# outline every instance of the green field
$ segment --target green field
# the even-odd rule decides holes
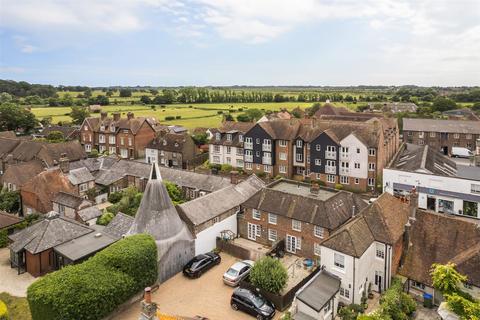
[[[231,112],[234,117],[242,112],[237,111],[241,108],[242,110],[256,108],[266,111],[278,111],[284,108],[288,110],[292,110],[298,106],[303,109],[311,106],[311,103],[295,102],[283,102],[281,103],[240,103],[198,104],[178,104],[166,105],[164,109],[157,106],[155,110],[145,105],[111,105],[102,107],[102,110],[106,111],[110,114],[117,111],[121,112],[124,117],[128,111],[134,112],[135,116],[144,116],[153,117],[158,121],[162,123],[181,125],[191,129],[198,127],[217,127],[221,122],[223,116],[217,112],[221,111],[225,113]],[[37,107],[31,109],[32,111],[39,120],[48,116],[52,116],[52,123],[56,124],[60,121],[72,121],[68,114],[71,111],[70,107]],[[165,116],[180,116],[180,119],[165,121]],[[100,113],[92,113],[92,116],[100,116]]]

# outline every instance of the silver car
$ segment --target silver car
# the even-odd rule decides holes
[[[223,278],[223,282],[228,285],[231,286],[237,286],[241,280],[245,278],[249,273],[254,264],[254,261],[249,260],[245,260],[243,261],[237,262],[233,265],[224,273]]]

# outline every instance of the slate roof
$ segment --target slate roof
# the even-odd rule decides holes
[[[139,129],[146,123],[153,129],[156,124],[155,120],[151,118],[141,117],[134,117],[130,119],[126,118],[120,118],[117,122],[112,118],[108,117],[103,119],[99,117],[90,117],[85,119],[85,122],[89,124],[93,131],[100,132],[101,125],[104,125],[107,133],[108,129],[112,123],[115,127],[115,130],[126,129],[131,130],[132,134],[136,135]]]
[[[296,298],[301,301],[307,305],[311,308],[318,312],[322,310],[326,303],[334,297],[340,288],[341,280],[336,276],[330,273],[325,270],[322,270],[316,275],[304,286],[296,294]]]
[[[431,286],[432,284],[429,272],[433,263],[439,263],[444,264],[451,261],[457,263],[457,268],[460,273],[467,275],[468,282],[480,288],[480,272],[478,272],[480,261],[480,229],[477,223],[468,221],[460,218],[423,210],[417,208],[416,215],[416,220],[412,224],[410,236],[410,247],[406,254],[404,264],[400,268],[398,272],[402,275],[414,280]]]
[[[134,217],[127,215],[123,213],[119,212],[115,216],[105,228],[103,232],[113,237],[118,239],[123,237],[123,236],[127,234],[127,233],[131,227],[134,221]]]
[[[31,179],[44,170],[42,162],[37,160],[16,164],[8,165],[7,169],[2,177],[2,182],[12,183],[16,185],[18,189],[21,187]]]
[[[163,179],[174,183],[179,186],[211,192],[215,191],[230,185],[230,179],[214,175],[210,175],[204,174],[161,166],[159,169]],[[97,176],[95,183],[103,185],[109,185],[119,180],[128,175],[148,179],[151,169],[151,165],[147,163],[122,159],[111,166],[109,170],[102,170]]]
[[[11,235],[9,237],[13,242],[10,247],[14,252],[18,252],[23,249],[28,251],[33,254],[39,253],[94,231],[90,228],[66,217],[60,217],[57,213],[51,212],[52,217],[48,217],[36,223],[29,227]]]
[[[187,140],[192,139],[187,133],[178,133],[164,132],[160,132],[159,135],[147,144],[146,148],[153,149],[168,151],[177,152],[182,152],[185,144],[187,143]]]
[[[17,162],[27,162],[36,159],[42,160],[47,166],[52,166],[58,162],[64,152],[70,161],[88,158],[84,150],[84,149],[78,141],[71,141],[59,143],[48,143],[39,141],[5,138],[0,138],[0,157],[5,159],[8,155],[8,159]]]
[[[444,176],[456,176],[457,166],[455,162],[446,157],[438,151],[434,150],[427,145],[423,146],[405,143],[401,148],[388,168],[414,172],[427,173]]]
[[[58,131],[62,133],[65,139],[74,138],[77,133],[78,135],[79,130],[78,128],[66,126],[57,126],[53,125],[55,126],[50,126],[43,129],[42,134],[46,137],[50,133],[54,131]]]
[[[0,211],[0,230],[7,228],[23,221],[24,220],[12,214],[2,211]]]
[[[92,232],[86,234],[57,246],[54,249],[56,252],[69,259],[75,262],[92,255],[97,252],[107,247],[112,244],[119,240],[103,232],[104,228],[105,227],[96,225],[92,227]]]
[[[83,209],[82,209],[77,212],[79,217],[85,222],[99,217],[102,215],[102,211],[96,207],[94,206],[90,206]]]
[[[409,214],[409,206],[388,193],[384,193],[374,202],[368,206],[352,219],[330,235],[327,239],[322,242],[322,246],[338,251],[357,258],[361,257],[371,244],[376,241],[393,245],[403,234],[404,226],[408,220]]]
[[[74,194],[61,191],[54,196],[54,197],[52,201],[70,208],[78,209],[83,203],[90,203],[90,202]]]
[[[111,169],[109,168],[120,159],[115,155],[110,155],[108,156],[104,156],[97,158],[91,158],[83,159],[76,161],[70,162],[70,170],[78,169],[84,167],[88,169],[92,174],[96,174],[98,171],[103,169],[106,170]]]
[[[69,181],[74,185],[78,185],[84,183],[95,180],[93,176],[87,168],[83,167],[83,168],[74,169],[69,171],[68,176]]]
[[[61,191],[69,193],[75,193],[75,190],[73,186],[69,181],[66,175],[63,174],[60,169],[56,168],[54,169],[50,169],[43,171],[26,183],[23,187],[21,192],[28,192],[36,195],[38,200],[36,209],[42,213],[46,213],[52,210],[52,201],[57,193]]]
[[[451,133],[474,134],[480,134],[480,122],[478,121],[443,120],[431,119],[421,119],[403,118],[403,131],[411,131],[434,132],[446,132]]]
[[[251,175],[246,180],[234,185],[229,186],[206,195],[179,205],[177,208],[182,217],[186,218],[188,224],[193,225],[200,225],[205,222],[238,206],[248,199],[265,185],[264,182],[255,175]]]
[[[164,180],[167,180],[179,186],[181,186],[204,191],[211,192],[227,187],[231,185],[230,179],[216,175],[212,175],[199,173],[183,170],[172,168],[164,167],[160,167],[160,172]]]
[[[243,207],[252,208],[320,226],[332,230],[337,228],[343,224],[352,217],[352,211],[354,206],[357,213],[367,206],[360,196],[349,192],[325,188],[320,188],[329,194],[328,198],[324,198],[315,196],[305,196],[291,192],[285,192],[268,186],[263,188],[242,204]],[[281,179],[278,183],[283,181],[297,186],[298,182],[290,181]],[[320,196],[324,193],[320,191]]]

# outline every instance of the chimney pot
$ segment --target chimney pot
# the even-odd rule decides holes
[[[119,121],[120,119],[120,114],[119,112],[115,112],[114,114],[113,112],[113,120],[115,121]]]
[[[103,120],[107,118],[107,112],[103,111],[101,113],[101,120]]]
[[[128,112],[127,115],[127,119],[129,120],[134,118],[134,113],[132,112]]]
[[[62,153],[60,158],[59,161],[59,166],[62,172],[66,174],[67,173],[68,173],[70,169],[70,165],[69,160],[66,155],[66,153]]]

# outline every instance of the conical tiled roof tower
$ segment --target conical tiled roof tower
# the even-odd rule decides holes
[[[162,181],[158,167],[155,162],[152,166],[151,174],[133,224],[128,233],[129,235],[143,233],[151,234],[155,239],[157,245],[159,269],[159,275],[158,279],[160,283],[166,280],[175,274],[181,271],[183,266],[194,256],[194,239],[186,225],[179,216],[174,206]]]

